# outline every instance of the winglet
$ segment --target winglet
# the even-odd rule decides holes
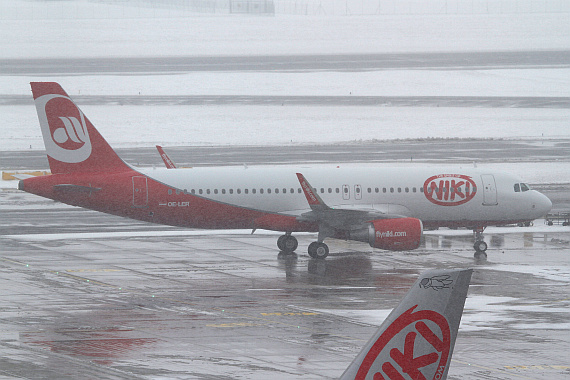
[[[302,174],[300,173],[296,173],[302,189],[309,204],[312,210],[317,210],[330,209],[324,202]]]
[[[471,269],[466,270],[432,270],[423,272],[407,294],[382,324],[377,332],[365,346],[339,380],[390,379],[410,378],[415,379],[446,379],[472,273]]]
[[[164,151],[162,147],[158,145],[156,145],[156,147],[167,169],[176,169],[176,165],[174,163]]]

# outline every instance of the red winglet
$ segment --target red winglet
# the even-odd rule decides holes
[[[309,183],[301,173],[296,173],[302,189],[309,204],[310,208],[329,208],[323,201],[318,194],[314,191],[312,187]]]

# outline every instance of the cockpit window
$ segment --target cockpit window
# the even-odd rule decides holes
[[[530,189],[530,188],[527,184],[523,183],[521,183],[520,186],[521,186],[521,190],[522,192],[529,191]]]
[[[514,191],[516,192],[520,192],[520,184],[516,183],[514,186]]]

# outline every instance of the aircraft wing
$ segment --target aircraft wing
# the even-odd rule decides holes
[[[365,206],[361,207],[356,207],[352,206],[331,208],[326,204],[301,173],[297,173],[297,176],[310,207],[310,210],[300,213],[297,217],[299,221],[324,223],[333,228],[348,230],[359,227],[364,223],[369,222],[373,220],[401,218],[406,216],[400,215],[390,214],[374,208]]]

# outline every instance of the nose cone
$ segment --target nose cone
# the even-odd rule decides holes
[[[541,217],[547,214],[552,208],[552,203],[550,199],[546,196],[540,192],[536,192],[536,196],[534,201],[533,203],[533,207],[536,217],[537,218]]]

